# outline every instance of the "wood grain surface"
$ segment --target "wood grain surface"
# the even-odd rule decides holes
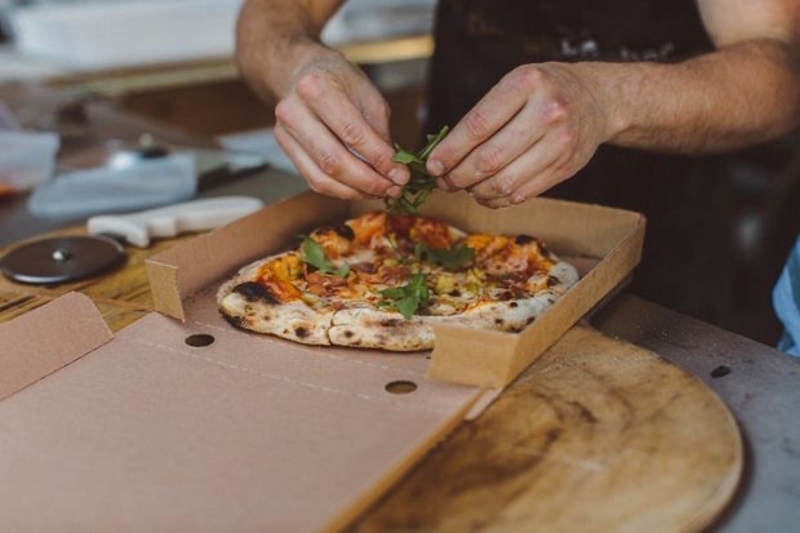
[[[712,522],[733,495],[742,469],[742,446],[736,423],[720,400],[696,378],[646,351],[581,326],[574,328],[518,378],[478,420],[464,423],[351,527],[352,531],[544,531],[548,532],[609,531],[699,531]],[[127,249],[130,258],[124,268],[89,281],[43,289],[0,280],[0,322],[14,318],[72,289],[89,294],[115,332],[152,310],[143,264],[144,259],[175,241],[160,241],[150,250]]]
[[[517,379],[477,421],[465,423],[421,463],[372,510],[353,527],[353,531],[541,531],[545,532],[614,531],[697,531],[711,523],[734,494],[742,468],[742,446],[737,425],[722,402],[697,379],[645,350],[607,337],[594,330],[580,326],[573,329]]]

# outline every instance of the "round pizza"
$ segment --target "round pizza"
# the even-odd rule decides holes
[[[579,278],[574,266],[560,260],[537,239],[528,235],[468,234],[433,217],[373,211],[336,225],[315,229],[294,249],[268,257],[246,266],[218,289],[217,299],[221,313],[233,326],[306,344],[356,347],[400,351],[430,350],[434,343],[433,324],[445,323],[510,332],[519,332],[551,306]]]

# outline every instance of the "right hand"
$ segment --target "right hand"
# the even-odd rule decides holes
[[[326,53],[312,59],[297,71],[290,88],[276,106],[275,138],[314,191],[327,195],[348,199],[391,196],[399,196],[402,185],[410,179],[407,166],[391,161],[394,153],[390,140],[389,125],[390,107],[364,73],[337,53]]]

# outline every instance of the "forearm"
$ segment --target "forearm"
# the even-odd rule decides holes
[[[766,39],[728,46],[711,53],[677,64],[638,63],[632,64],[608,64],[590,63],[576,64],[573,71],[579,78],[588,80],[609,125],[607,142],[621,146],[673,152],[700,153],[723,151],[761,142],[788,132],[800,123],[800,72],[797,61],[786,44],[779,41]]]
[[[237,27],[236,59],[242,73],[251,85],[262,97],[270,99],[282,97],[289,89],[297,71],[313,57],[338,54],[319,43],[319,35],[325,23],[343,1],[339,0],[316,1],[312,0],[246,0],[240,12]]]

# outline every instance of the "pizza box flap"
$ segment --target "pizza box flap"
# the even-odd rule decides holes
[[[96,307],[87,296],[76,293],[69,293],[49,304],[33,310],[9,322],[0,325],[0,401],[58,370],[111,340],[112,334]]]
[[[614,208],[537,197],[524,204],[501,210],[482,207],[466,194],[433,193],[422,211],[465,230],[514,234],[529,234],[541,239],[558,255],[577,264],[582,280],[534,323],[518,334],[468,329],[450,325],[436,327],[437,339],[428,374],[435,379],[501,389],[511,381],[585,314],[628,277],[640,259],[646,221],[641,214]],[[181,244],[146,261],[157,311],[186,321],[185,301],[204,290],[213,298],[213,289],[247,263],[286,248],[301,234],[314,228],[383,207],[382,201],[347,202],[307,192],[265,208],[216,231]],[[382,352],[371,352],[378,358]]]
[[[471,330],[453,325],[435,326],[436,342],[429,371],[430,376],[438,379],[487,387],[501,388],[507,385],[581,318],[628,278],[641,257],[645,227],[645,217],[638,213],[609,207],[544,198],[535,198],[527,203],[498,211],[480,206],[464,193],[453,198],[441,194],[433,196],[422,212],[437,216],[465,230],[512,234],[530,234],[540,239],[561,258],[574,264],[581,275],[580,281],[539,318],[519,334],[480,330]]]

